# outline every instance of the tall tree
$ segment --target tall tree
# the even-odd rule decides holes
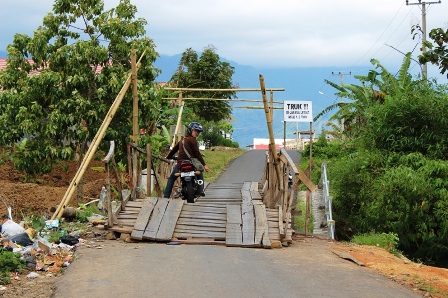
[[[196,51],[189,48],[182,55],[177,72],[173,76],[171,80],[177,87],[192,88],[223,89],[228,89],[233,88],[232,78],[235,69],[227,62],[220,61],[220,57],[212,46],[208,46],[199,57]],[[219,121],[229,119],[232,112],[232,107],[228,101],[205,100],[188,100],[184,105],[192,110],[196,119],[203,119],[206,121]],[[202,92],[183,92],[183,97],[207,98],[226,99],[236,98],[235,92],[221,91],[207,91]]]
[[[430,62],[438,66],[442,75],[446,73],[448,79],[448,29],[444,31],[441,27],[430,30],[429,37],[434,42],[428,41],[423,45],[429,50],[419,56],[419,62],[422,64]],[[412,30],[413,34],[416,31],[421,31],[421,28],[419,26],[415,26]]]
[[[0,94],[0,145],[8,146],[16,143],[25,136],[29,137],[14,152],[17,167],[30,173],[49,171],[55,159],[72,159],[77,148],[82,148],[95,135],[112,103],[120,91],[131,70],[130,57],[131,49],[135,49],[138,57],[145,51],[138,74],[140,113],[140,126],[152,129],[160,117],[167,103],[160,100],[161,96],[153,82],[158,72],[152,65],[157,56],[153,41],[145,36],[144,27],[146,20],[134,17],[137,9],[129,0],[121,0],[115,8],[106,11],[102,0],[55,0],[53,11],[44,17],[43,24],[36,29],[32,37],[22,34],[16,34],[12,43],[7,47],[8,53],[7,66],[0,74],[0,87],[4,90]],[[132,131],[132,95],[128,91],[123,101],[107,131],[105,139],[118,141],[118,148],[123,148]],[[109,142],[103,142],[104,149]]]

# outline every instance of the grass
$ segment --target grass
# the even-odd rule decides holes
[[[397,256],[401,254],[396,247],[398,243],[399,239],[397,234],[392,233],[375,233],[373,232],[371,233],[355,235],[350,242],[363,245],[375,246],[383,248],[387,251]]]
[[[300,231],[305,232],[306,220],[306,203],[305,198],[297,198],[296,211],[301,211],[301,215],[297,215],[293,216],[294,226],[295,231]],[[312,234],[314,229],[313,222],[312,210],[311,209],[310,219],[309,217],[308,226],[308,233]],[[298,196],[298,193],[294,195]]]
[[[203,151],[204,159],[207,165],[213,172],[204,172],[204,178],[206,182],[214,182],[226,168],[229,162],[234,159],[238,157],[247,151],[247,150],[235,148],[230,148],[227,150],[215,150],[213,151],[209,150]]]

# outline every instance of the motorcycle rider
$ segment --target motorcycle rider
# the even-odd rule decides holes
[[[202,125],[197,122],[190,122],[187,127],[187,133],[183,140],[177,143],[174,147],[169,153],[166,158],[171,159],[178,151],[178,161],[190,159],[185,152],[184,145],[189,154],[191,158],[197,158],[204,166],[204,170],[211,173],[211,170],[206,164],[199,150],[198,144],[196,139],[203,130]],[[172,172],[168,179],[166,187],[164,193],[164,198],[170,198],[172,190],[174,183],[177,178],[178,177],[174,175],[179,172],[178,162],[174,167]],[[203,180],[203,174],[202,171],[199,175],[198,179]],[[206,195],[202,191],[202,196]]]

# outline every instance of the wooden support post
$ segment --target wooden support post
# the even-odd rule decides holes
[[[147,157],[147,167],[146,165],[147,173],[147,184],[146,186],[147,192],[146,196],[149,197],[151,196],[152,175],[152,160],[151,147],[149,143],[146,146],[146,150],[147,154],[146,159]]]
[[[282,195],[282,201],[283,209],[285,212],[286,215],[288,208],[289,210],[288,189],[288,182],[289,176],[287,172],[286,174],[287,169],[286,165],[283,163],[281,163],[282,167],[283,178],[282,181],[282,187],[281,189],[283,194]]]
[[[270,208],[274,208],[276,202],[275,199],[275,178],[273,156],[271,151],[269,151],[269,169],[268,174],[269,172],[269,179],[268,177],[269,183],[269,198],[268,207]]]
[[[269,161],[274,164],[277,180],[278,182],[281,178],[281,175],[279,166],[277,162],[277,153],[272,125],[272,110],[269,106],[266,94],[266,90],[264,78],[260,73],[259,77],[262,95],[264,105],[265,113],[268,129],[270,140],[269,148],[270,150],[272,159]],[[268,207],[272,208],[275,204],[272,200],[274,196],[271,196],[271,201]],[[274,178],[270,176],[274,176],[272,172],[270,174],[269,180]],[[271,102],[272,100],[272,93],[271,95]]]
[[[115,178],[117,182],[117,189],[119,193],[119,197],[123,202],[122,197],[122,187],[121,182],[118,171],[116,163],[114,156],[112,156],[112,162]]]
[[[109,166],[109,162],[107,162],[105,163],[106,175],[106,190],[107,196],[106,194],[107,200],[107,204],[108,222],[108,226],[111,227],[113,226],[113,219],[112,214],[113,212],[111,203],[110,184]]]
[[[310,212],[311,193],[309,189],[307,189],[306,192],[306,210],[305,227],[305,235],[308,235],[309,224]]]
[[[137,82],[136,59],[136,55],[135,50],[131,50],[131,63],[132,71],[131,75],[132,81],[132,87],[133,109],[133,140],[134,144],[138,144],[139,131],[138,120],[138,99]],[[139,160],[139,155],[137,151],[133,147],[132,162],[132,172],[133,182],[132,187],[133,185],[132,195],[131,197],[134,201],[138,196],[140,183]]]

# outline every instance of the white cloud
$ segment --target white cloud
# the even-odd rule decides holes
[[[354,0],[316,0],[312,1],[282,0],[171,0],[161,1],[131,0],[138,8],[137,16],[148,20],[147,35],[153,39],[159,53],[171,55],[180,53],[190,46],[198,52],[211,43],[216,47],[219,55],[242,64],[259,67],[350,66],[370,65],[369,61],[373,57],[395,65],[400,65],[403,56],[399,51],[404,52],[411,51],[420,40],[413,40],[410,33],[411,25],[421,20],[421,5],[405,5],[405,0],[378,0],[374,2]],[[32,1],[26,0],[16,0],[2,2],[0,34],[0,49],[4,50],[16,32],[32,35],[33,30],[40,25],[45,14],[51,10],[53,1],[47,0]],[[448,20],[447,10],[448,4],[444,3],[427,5],[427,30],[438,27],[446,28]],[[106,9],[118,4],[118,0],[105,0]],[[398,50],[391,49],[386,43]],[[414,56],[418,54],[419,45]]]

